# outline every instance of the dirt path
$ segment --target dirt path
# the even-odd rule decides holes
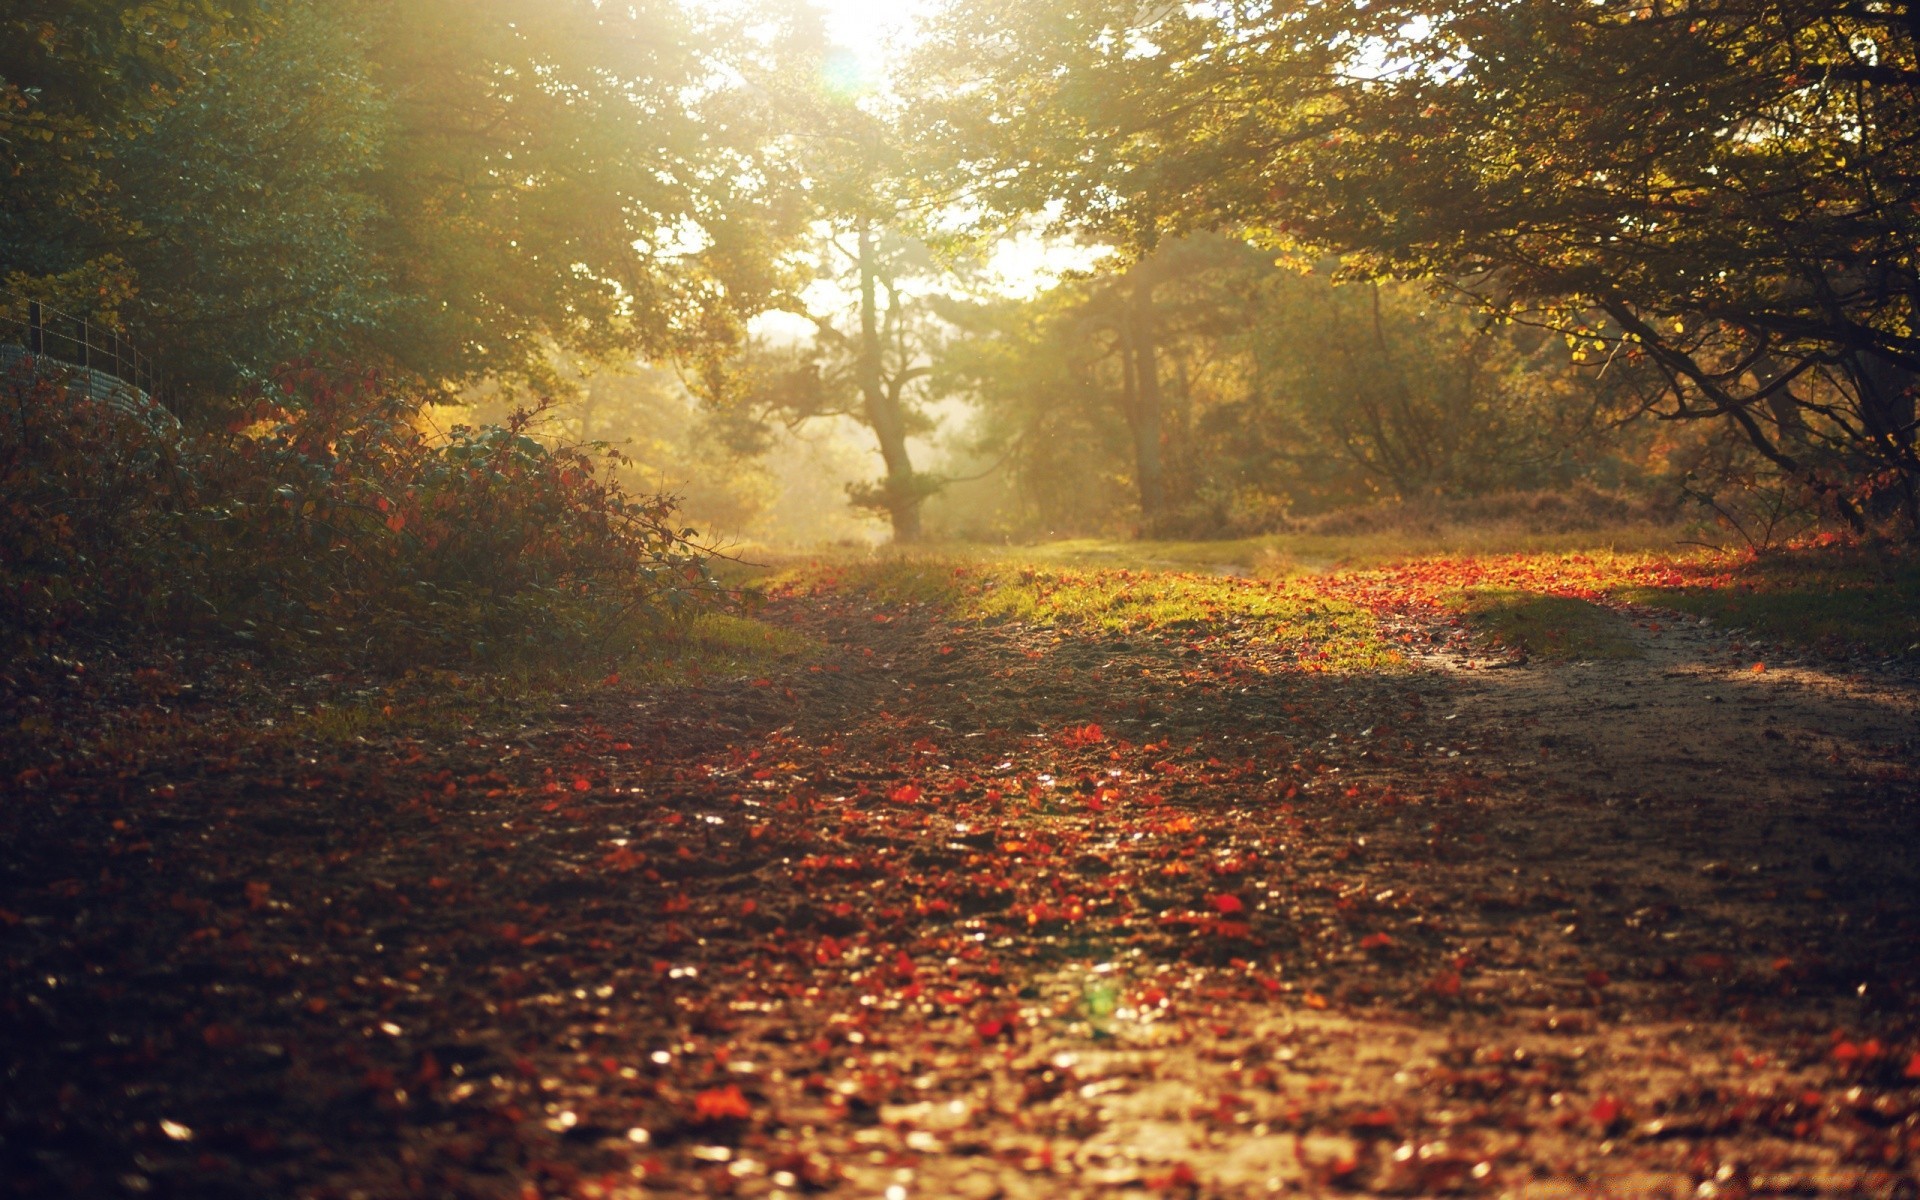
[[[1916,1195],[1920,1182],[1914,685],[1769,663],[1700,626],[1638,629],[1648,657],[1623,663],[1468,670],[1441,653],[1406,675],[1346,678],[1275,669],[1239,635],[1112,639],[970,623],[844,596],[779,602],[772,613],[827,645],[821,658],[770,678],[664,691],[622,691],[446,741],[325,748],[298,742],[16,788],[0,818],[0,1015],[9,1052],[0,1173],[8,1195],[304,1196],[789,1195],[1020,1197],[1322,1193],[1559,1196]]]

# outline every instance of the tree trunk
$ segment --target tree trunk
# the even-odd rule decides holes
[[[1164,404],[1159,377],[1151,277],[1136,266],[1125,318],[1125,352],[1130,355],[1131,384],[1125,410],[1134,442],[1136,481],[1144,528],[1150,534],[1160,531],[1165,515],[1165,470],[1162,444]]]
[[[920,502],[906,443],[906,424],[903,408],[897,397],[889,393],[883,382],[872,227],[870,221],[862,217],[857,228],[861,311],[861,332],[858,373],[867,418],[876,435],[887,472],[885,487],[894,540],[898,543],[916,542],[921,537]]]
[[[1920,538],[1920,488],[1916,488],[1916,467],[1920,465],[1916,452],[1916,407],[1920,400],[1920,377],[1875,353],[1856,354],[1853,373],[1858,391],[1863,422],[1881,466],[1892,468],[1889,483],[1867,497],[1875,517],[1887,517],[1898,511],[1908,524],[1909,532]]]

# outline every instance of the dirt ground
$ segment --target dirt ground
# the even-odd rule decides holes
[[[1567,664],[1489,658],[1437,613],[1389,614],[1426,647],[1401,674],[1301,673],[1245,629],[1086,637],[840,595],[777,598],[767,615],[822,642],[823,653],[763,678],[654,689],[617,689],[448,739],[198,741],[194,752],[15,779],[0,818],[0,1027],[7,1045],[0,1189],[12,1196],[480,1197],[645,1195],[1019,1197],[1306,1194],[1572,1196],[1920,1196],[1920,781],[1920,680],[1799,660],[1670,613],[1628,612],[1643,658]]]

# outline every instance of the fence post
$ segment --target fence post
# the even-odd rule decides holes
[[[80,335],[80,361],[83,368],[91,370],[90,320],[82,318],[77,321]]]
[[[38,301],[29,301],[29,349],[36,357],[44,354],[44,338],[42,308]]]

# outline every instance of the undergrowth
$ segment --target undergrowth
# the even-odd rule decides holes
[[[188,437],[152,426],[43,382],[15,386],[0,405],[0,634],[11,656],[33,657],[86,641],[131,645],[168,636],[252,648],[266,660],[389,667],[485,665],[507,670],[536,661],[612,663],[653,655],[690,636],[687,626],[723,595],[667,496],[630,496],[609,470],[619,456],[605,446],[549,447],[528,434],[535,412],[518,413],[503,426],[457,427],[444,436],[427,434],[412,420],[419,398],[374,374],[289,370],[227,429]]]

